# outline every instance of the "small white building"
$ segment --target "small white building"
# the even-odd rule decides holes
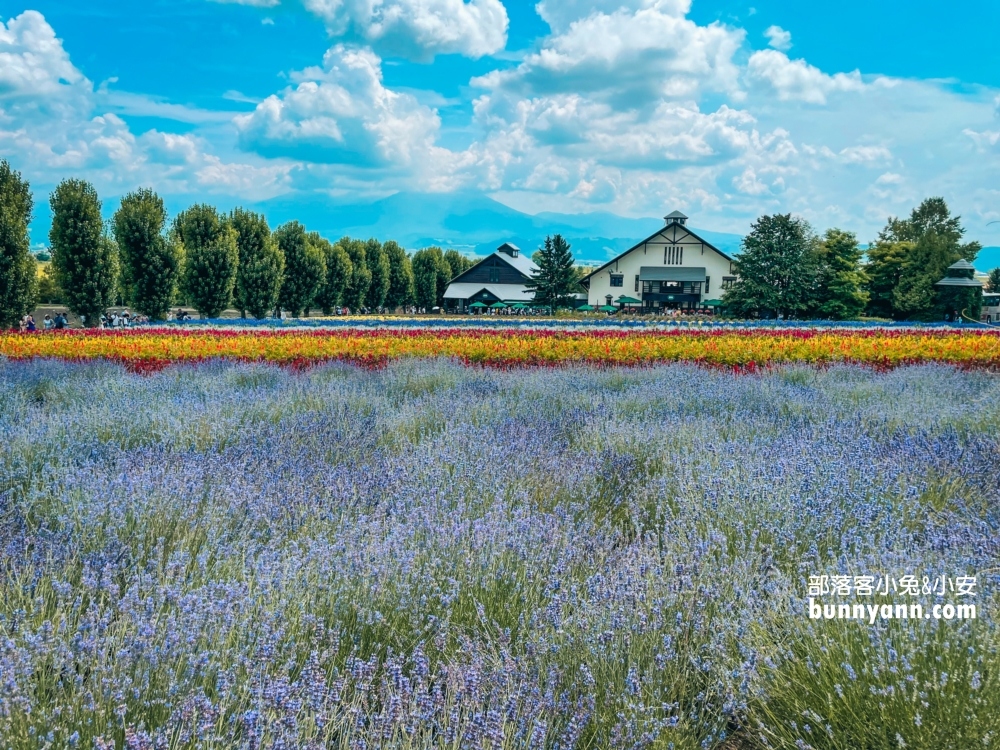
[[[677,309],[699,309],[708,301],[720,299],[726,289],[736,281],[734,259],[698,236],[686,226],[687,217],[678,210],[665,217],[665,227],[597,269],[583,279],[581,283],[588,292],[588,304],[595,307],[620,304],[623,297],[638,301],[627,305],[642,308],[645,313]]]

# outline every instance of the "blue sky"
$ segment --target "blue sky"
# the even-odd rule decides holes
[[[996,46],[1000,2],[957,0],[947,6],[916,0],[842,0],[835,4],[761,0],[568,0],[535,3],[494,0],[149,0],[143,2],[0,0],[0,154],[30,178],[40,200],[64,176],[89,178],[107,201],[141,185],[154,186],[174,207],[201,200],[224,206],[305,195],[343,204],[367,202],[398,192],[488,195],[519,210],[657,216],[680,207],[703,228],[742,233],[760,213],[794,212],[822,228],[840,225],[869,240],[889,215],[904,214],[927,195],[944,195],[976,240],[1000,245],[1000,191],[1000,58]]]

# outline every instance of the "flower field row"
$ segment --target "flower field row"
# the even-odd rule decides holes
[[[340,360],[376,364],[399,358],[452,358],[470,364],[501,366],[525,366],[585,363],[612,365],[637,365],[670,362],[692,362],[711,366],[740,367],[790,363],[827,364],[850,361],[879,367],[935,362],[978,368],[1000,367],[1000,334],[990,331],[816,331],[812,330],[680,331],[623,331],[481,330],[455,329],[431,330],[242,331],[162,329],[158,330],[70,332],[44,335],[0,334],[0,355],[15,359],[51,358],[71,360],[105,359],[150,365],[214,359],[241,361],[265,361],[290,364]]]

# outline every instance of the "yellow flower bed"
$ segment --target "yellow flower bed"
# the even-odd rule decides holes
[[[450,357],[467,362],[503,366],[560,364],[564,363],[635,364],[681,361],[728,367],[753,367],[781,363],[812,363],[856,362],[882,367],[921,362],[942,362],[971,367],[996,367],[1000,362],[1000,335],[991,331],[859,331],[855,330],[713,331],[612,331],[566,332],[538,330],[372,330],[318,331],[78,331],[28,334],[0,333],[0,355],[20,359],[40,357],[79,360],[99,358],[129,362],[168,363],[218,358],[285,363],[344,360],[375,364],[399,357]]]

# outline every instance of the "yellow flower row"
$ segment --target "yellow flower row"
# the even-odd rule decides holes
[[[537,330],[500,331],[447,329],[439,330],[236,331],[108,331],[35,334],[0,333],[0,355],[18,359],[42,357],[74,360],[100,358],[130,362],[165,363],[219,358],[297,363],[338,359],[374,363],[401,357],[451,357],[470,363],[502,365],[537,365],[579,362],[630,364],[677,361],[740,367],[795,362],[821,364],[844,361],[886,366],[920,362],[943,362],[976,367],[1000,366],[1000,335],[990,331],[957,332],[943,331],[718,331],[706,332],[622,331],[560,332]]]

